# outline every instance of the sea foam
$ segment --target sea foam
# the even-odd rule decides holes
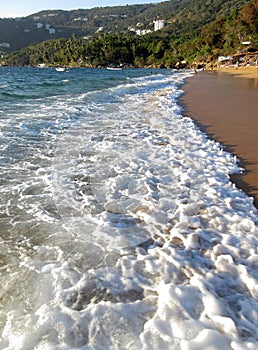
[[[21,213],[13,222],[19,234],[8,258],[8,268],[12,272],[7,277],[3,295],[5,303],[1,319],[3,326],[0,344],[3,349],[119,349],[256,349],[258,337],[257,276],[257,212],[248,196],[230,182],[229,174],[241,171],[235,157],[224,151],[220,144],[207,138],[183,112],[177,102],[183,80],[190,72],[171,73],[129,78],[125,82],[101,92],[92,92],[68,98],[55,107],[62,116],[64,105],[76,118],[55,134],[51,130],[46,134],[48,151],[40,149],[41,160],[24,175],[25,183],[13,187],[14,199],[19,202]],[[7,293],[11,286],[16,291],[15,284],[22,286],[22,297],[16,292],[11,299]]]

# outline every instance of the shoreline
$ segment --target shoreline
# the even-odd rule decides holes
[[[238,188],[243,190],[248,196],[253,198],[253,204],[258,210],[258,120],[257,116],[258,98],[258,76],[255,67],[242,67],[236,70],[232,67],[227,67],[223,68],[217,68],[211,71],[204,71],[192,77],[187,79],[182,89],[184,93],[179,100],[182,106],[185,114],[195,121],[199,128],[212,139],[219,142],[225,150],[231,153],[237,157],[239,161],[239,166],[244,169],[244,173],[230,175],[230,179]]]

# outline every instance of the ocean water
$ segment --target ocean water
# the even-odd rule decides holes
[[[178,102],[185,78],[191,75],[190,71],[131,69],[120,71],[110,71],[103,69],[73,69],[60,73],[53,69],[19,68],[1,67],[0,73],[0,349],[17,350],[83,349],[88,350],[128,349],[187,350],[213,349],[228,350],[257,349],[258,329],[257,211],[249,197],[230,182],[228,174],[241,171],[236,158],[223,150],[220,144],[208,139],[184,113]]]

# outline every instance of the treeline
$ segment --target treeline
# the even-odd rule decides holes
[[[89,39],[80,38],[75,35],[68,39],[61,39],[46,41],[37,45],[26,48],[18,52],[10,54],[5,63],[17,66],[45,64],[48,65],[57,65],[91,67],[101,67],[109,65],[125,65],[141,67],[147,66],[158,67],[178,67],[185,64],[191,65],[194,62],[211,62],[216,60],[219,55],[228,55],[245,49],[242,44],[243,40],[252,42],[247,49],[251,51],[258,51],[258,0],[254,0],[240,9],[235,8],[227,15],[222,15],[215,20],[203,26],[200,32],[188,31],[184,27],[179,34],[168,25],[164,30],[142,36],[138,36],[132,33],[112,34],[101,33],[96,37]],[[192,22],[189,26],[194,26]]]
[[[147,66],[175,66],[177,62],[183,60],[178,54],[171,46],[172,45],[167,34],[155,34],[143,36],[129,35],[120,35],[111,34],[107,35],[101,35],[96,38],[87,41],[75,36],[67,40],[62,39],[47,41],[35,46],[31,46],[20,51],[12,54],[7,58],[7,63],[12,66],[25,66],[30,65],[35,66],[43,63],[49,66],[53,66],[60,65],[64,66],[97,67],[102,67],[110,65],[121,65],[142,67]]]

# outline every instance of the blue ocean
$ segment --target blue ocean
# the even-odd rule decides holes
[[[149,69],[126,69],[120,70],[71,68],[59,73],[53,68],[18,68],[0,67],[0,349],[13,350],[106,350],[143,349],[148,350],[257,349],[258,333],[258,256],[257,251],[258,215],[251,198],[232,184],[229,175],[240,171],[236,157],[224,151],[221,145],[207,137],[184,112],[179,103],[186,79],[192,76],[191,70]]]

